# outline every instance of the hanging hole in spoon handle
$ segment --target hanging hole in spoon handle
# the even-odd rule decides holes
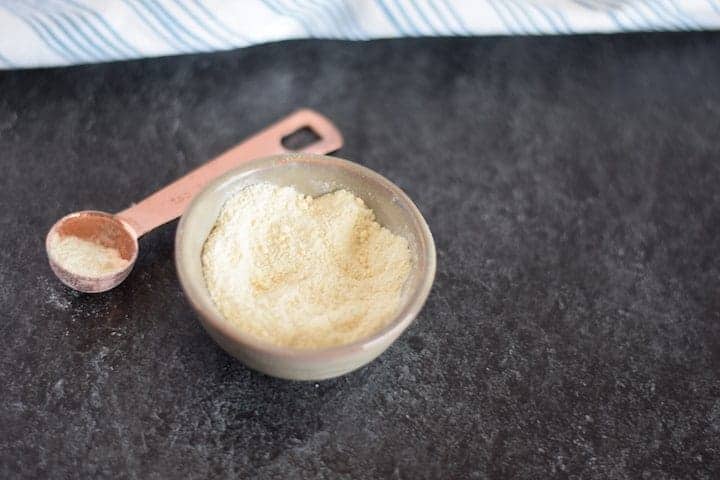
[[[173,220],[182,214],[192,198],[210,181],[240,165],[242,162],[256,158],[291,152],[283,146],[283,139],[301,129],[309,128],[318,136],[317,140],[298,151],[322,154],[330,153],[340,148],[343,142],[342,136],[337,128],[324,116],[310,109],[303,109],[297,111],[263,130],[178,180],[116,215],[120,219],[130,225],[138,237],[163,224]]]
[[[280,150],[278,153],[295,151],[300,152],[323,154],[331,153],[339,149],[342,145],[343,141],[342,136],[337,128],[327,118],[312,110],[308,109],[303,109],[297,111],[283,121],[278,126],[284,129],[285,133],[280,137],[278,146]],[[312,143],[297,149],[293,148],[288,148],[285,144],[285,140],[293,136],[308,130],[313,139]]]

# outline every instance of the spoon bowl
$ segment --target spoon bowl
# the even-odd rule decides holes
[[[121,283],[129,274],[135,264],[138,253],[137,235],[131,226],[122,220],[111,214],[99,211],[86,210],[69,214],[57,221],[51,228],[46,237],[46,250],[51,268],[60,281],[66,285],[76,290],[87,293],[97,293],[109,290]],[[56,258],[53,251],[53,242],[55,238],[68,236],[76,237],[100,246],[116,250],[121,258],[128,262],[124,268],[94,277],[82,275],[71,271]]]

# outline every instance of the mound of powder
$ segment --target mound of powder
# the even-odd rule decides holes
[[[349,191],[340,190],[315,198],[303,195],[293,188],[259,183],[241,190],[226,202],[203,248],[202,260],[204,277],[213,301],[226,320],[242,331],[279,346],[302,348],[318,348],[346,344],[370,335],[387,324],[399,310],[402,290],[412,268],[411,253],[406,239],[377,224],[373,211]]]
[[[75,236],[54,234],[50,239],[49,253],[54,261],[68,271],[76,275],[90,277],[98,277],[123,270],[128,266],[128,260],[122,258],[116,249],[103,246],[98,244]]]

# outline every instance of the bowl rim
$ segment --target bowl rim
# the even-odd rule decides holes
[[[374,349],[388,339],[394,340],[413,322],[426,302],[432,287],[436,271],[436,251],[433,236],[423,216],[415,204],[402,189],[380,174],[369,168],[354,162],[336,157],[302,152],[267,156],[249,161],[210,182],[193,198],[181,218],[175,234],[175,264],[180,284],[191,305],[201,318],[224,337],[245,349],[290,360],[320,361]],[[182,255],[189,218],[204,198],[221,185],[239,176],[245,176],[257,171],[286,166],[292,164],[319,164],[344,169],[384,188],[405,208],[412,214],[412,228],[419,232],[418,263],[420,280],[417,287],[407,298],[402,308],[386,326],[370,335],[347,344],[316,349],[310,349],[279,346],[245,333],[230,325],[218,312],[207,309],[200,303],[198,296],[207,296],[200,292],[206,287],[196,285],[194,276],[188,273]]]

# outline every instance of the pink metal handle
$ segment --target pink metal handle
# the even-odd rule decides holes
[[[138,237],[182,215],[192,198],[212,180],[236,167],[245,161],[265,156],[290,152],[282,144],[283,138],[304,127],[311,128],[320,138],[299,151],[324,154],[333,152],[342,146],[343,140],[339,131],[327,118],[312,110],[304,109],[295,112],[258,133],[136,204],[120,212],[116,216],[130,225]]]

